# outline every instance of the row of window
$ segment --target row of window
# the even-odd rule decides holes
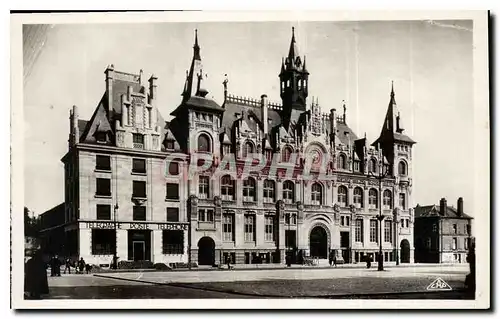
[[[111,205],[101,204],[96,204],[96,216],[97,220],[111,220],[112,216],[111,211]],[[134,221],[146,221],[146,206],[141,206],[137,205],[133,207],[133,212],[132,217]],[[179,222],[179,208],[175,207],[166,207],[166,221],[171,222]]]
[[[370,239],[369,237],[370,242],[374,242],[379,243],[379,221],[375,219],[370,219]],[[364,232],[363,219],[355,219],[355,242],[364,242]],[[392,232],[393,228],[391,220],[384,220],[384,242],[392,243]]]
[[[96,165],[94,169],[104,171],[111,171],[111,157],[107,155],[96,155]],[[146,163],[146,159],[132,158],[132,173],[141,174],[147,174]],[[178,163],[174,162],[170,162],[169,171],[170,175],[179,175],[179,168]]]
[[[198,146],[197,150],[200,152],[211,152],[212,150],[210,137],[206,134],[203,133],[198,136]],[[247,140],[243,145],[242,152],[242,156],[245,157],[256,152],[256,149],[253,143]],[[289,146],[285,146],[282,151],[281,156],[281,162],[289,162],[292,154],[294,150]],[[339,154],[337,162],[338,168],[346,170],[348,169],[347,160],[347,156],[344,154]],[[405,161],[400,161],[398,165],[398,175],[404,176],[408,174],[407,165]],[[378,163],[376,159],[372,158],[368,163],[368,172],[377,173],[377,169]],[[354,165],[354,169],[357,173],[361,171],[360,166],[361,168],[360,161],[355,161]],[[267,159],[272,159],[273,150],[267,150],[265,153]],[[223,148],[223,156],[231,152],[229,144],[226,149]]]
[[[235,232],[234,213],[224,213],[222,220],[222,227],[223,235],[222,237],[223,241],[233,242],[235,239]],[[256,217],[255,214],[244,214],[244,225],[243,229],[244,233],[244,238],[245,242],[255,242],[256,227],[255,220]],[[274,235],[275,233],[275,215],[268,214],[264,217],[265,219],[265,224],[264,241],[275,241]]]
[[[96,195],[101,196],[111,196],[111,179],[107,178],[96,178]],[[146,185],[146,181],[132,181],[132,197],[143,198],[147,198]],[[173,200],[179,200],[179,184],[175,183],[166,183],[166,199]]]
[[[221,198],[224,200],[234,200],[236,184],[234,179],[230,175],[226,175],[221,178]],[[243,201],[247,201],[251,202],[256,201],[256,182],[254,178],[248,177],[243,182]],[[275,192],[275,181],[265,179],[263,185],[263,202],[272,203],[276,201]],[[316,182],[311,185],[311,204],[316,205],[322,205],[324,202],[323,188],[321,184]],[[282,198],[285,203],[293,203],[295,196],[295,184],[291,181],[283,181]],[[209,198],[210,181],[210,177],[206,176],[199,176],[199,198]],[[348,200],[348,189],[344,186],[338,186],[337,203],[342,206],[347,206]],[[363,207],[364,203],[363,196],[364,192],[361,187],[355,187],[353,194],[353,203],[358,207]],[[379,198],[377,189],[369,189],[368,198],[369,208],[378,208]],[[393,204],[392,192],[386,189],[383,193],[383,206],[392,210]],[[399,196],[399,205],[402,209],[406,209],[406,195],[402,192]]]

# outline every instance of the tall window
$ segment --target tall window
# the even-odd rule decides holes
[[[111,180],[109,179],[101,178],[97,178],[96,181],[96,195],[105,196],[111,196],[111,184],[110,186]]]
[[[178,200],[179,198],[179,184],[175,183],[167,183],[166,186],[166,199],[173,200]]]
[[[361,171],[360,166],[360,162],[361,161],[355,160],[353,164],[354,168],[353,166],[354,172],[359,172]]]
[[[433,224],[432,226],[432,230],[435,234],[437,232],[438,226],[437,224]]]
[[[132,197],[142,198],[146,198],[146,182],[144,181],[133,181],[133,192]]]
[[[363,219],[356,219],[355,222],[355,241],[358,242],[363,242]]]
[[[354,189],[353,196],[353,201],[355,206],[359,207],[363,207],[363,189],[359,187],[357,187]]]
[[[297,218],[296,214],[290,213],[286,213],[285,216],[285,224],[290,225],[296,225],[297,223]]]
[[[457,238],[453,238],[452,245],[452,249],[455,250],[457,249]]]
[[[96,169],[99,170],[104,170],[108,171],[111,170],[111,163],[110,156],[102,155],[96,155]]]
[[[167,150],[173,150],[175,146],[175,142],[172,140],[169,140],[165,141],[165,146]]]
[[[283,196],[283,201],[286,203],[293,203],[294,199],[294,194],[295,186],[293,182],[288,180],[283,183],[283,192],[282,190]]]
[[[274,181],[265,179],[263,185],[263,192],[264,202],[269,203],[270,203],[274,202],[275,198],[275,185]]]
[[[179,208],[177,207],[167,207],[166,211],[167,215],[167,222],[178,222],[179,220]]]
[[[97,220],[110,220],[111,218],[111,206],[109,205],[105,205],[97,204],[96,209],[96,214]]]
[[[392,221],[390,220],[385,220],[384,223],[384,241],[387,242],[392,243]]]
[[[214,220],[214,211],[211,209],[199,209],[198,212],[198,221],[203,222],[213,222]]]
[[[398,172],[400,176],[406,176],[407,174],[407,166],[405,162],[404,161],[400,161],[398,167]]]
[[[273,151],[271,150],[265,150],[265,156],[267,160],[267,161],[271,161],[273,156]]]
[[[245,214],[244,217],[244,240],[247,242],[251,242],[255,241],[255,215],[253,214]]]
[[[146,219],[146,207],[144,206],[133,206],[133,220],[136,221],[145,221]]]
[[[226,175],[221,178],[221,196],[223,200],[233,200],[235,192],[234,188],[234,181],[231,177],[230,175]]]
[[[401,209],[406,209],[406,197],[404,193],[400,193],[399,196],[399,201]]]
[[[199,176],[199,190],[198,195],[200,199],[205,199],[209,197],[209,177],[207,176]]]
[[[254,148],[252,143],[248,141],[246,142],[245,142],[243,150],[243,157],[246,157],[254,153]]]
[[[230,213],[224,213],[223,216],[223,241],[234,241],[234,214]]]
[[[265,241],[274,241],[274,215],[266,215],[265,218]]]
[[[344,154],[340,154],[338,158],[338,168],[341,169],[345,169],[343,170],[347,169],[347,160],[345,155]]]
[[[292,152],[292,148],[288,146],[285,146],[282,151],[282,162],[289,162]]]
[[[181,230],[162,230],[162,250],[163,254],[183,254],[184,250],[184,232]]]
[[[179,163],[171,161],[169,164],[169,174],[175,176],[179,174]]]
[[[339,186],[338,189],[338,199],[337,201],[340,206],[345,207],[347,206],[347,187],[343,186]]]
[[[136,148],[140,149],[144,149],[144,135],[142,134],[137,133],[133,133],[133,147]]]
[[[374,158],[370,159],[368,166],[369,172],[375,173],[377,172],[376,168],[377,164],[377,162]]]
[[[226,155],[231,153],[231,145],[229,144],[223,144],[222,149],[223,147],[222,152],[223,150],[223,155]]]
[[[468,238],[464,238],[464,249],[466,250],[470,249],[468,247],[468,241],[469,239]]]
[[[147,108],[148,125],[149,128],[153,127],[152,126],[152,110],[151,108]]]
[[[314,205],[321,205],[323,201],[322,200],[322,186],[318,183],[314,183],[311,187],[311,204]]]
[[[383,202],[384,208],[392,209],[392,194],[390,190],[384,190],[383,195]]]
[[[370,242],[378,242],[378,229],[377,225],[378,221],[374,219],[370,220]]]
[[[457,224],[453,224],[453,234],[457,234]]]
[[[201,152],[210,152],[210,138],[205,134],[200,134],[198,137],[198,151]]]
[[[132,172],[135,173],[139,173],[143,174],[146,173],[146,163],[145,159],[133,159],[132,162]]]
[[[92,229],[91,237],[92,243],[92,255],[111,255],[114,253],[116,244],[116,234],[115,230],[111,229]]]
[[[372,189],[369,190],[369,208],[377,208],[378,206],[378,191],[372,188]]]
[[[243,201],[250,201],[252,202],[256,200],[256,185],[255,181],[256,180],[251,177],[249,177],[243,181]]]

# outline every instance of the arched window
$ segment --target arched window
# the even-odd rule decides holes
[[[275,185],[274,181],[266,179],[263,184],[263,194],[264,202],[269,203],[273,203],[275,199]]]
[[[322,200],[322,186],[318,183],[314,183],[311,187],[311,204],[316,205],[321,205],[323,201]]]
[[[378,191],[372,188],[372,189],[369,190],[369,207],[372,208],[377,208],[378,206]]]
[[[370,159],[368,167],[369,172],[376,173],[377,171],[376,166],[377,168],[377,163],[376,159],[372,158],[373,159]]]
[[[385,190],[383,193],[383,204],[385,208],[393,209],[392,208],[392,194],[390,190]]]
[[[347,169],[347,160],[345,155],[344,154],[340,154],[338,158],[338,168],[341,169]]]
[[[294,194],[295,186],[293,182],[288,180],[283,183],[283,189],[282,193],[283,197],[283,201],[286,203],[293,203],[294,201]]]
[[[355,206],[358,207],[363,207],[363,189],[359,187],[356,187],[354,190],[353,197],[353,201]]]
[[[198,151],[201,152],[209,152],[211,151],[210,144],[210,138],[205,134],[200,134],[198,137]]]
[[[230,175],[226,175],[221,178],[221,199],[226,200],[234,200],[235,190],[235,183],[231,176]]]
[[[288,146],[285,146],[282,151],[282,162],[289,162],[292,152],[292,148]]]
[[[256,200],[256,186],[255,179],[251,177],[249,177],[243,181],[243,201],[252,202]]]
[[[254,147],[252,142],[248,141],[246,142],[245,142],[243,150],[243,157],[246,157],[254,153]]]
[[[337,201],[340,206],[345,207],[347,206],[347,202],[348,198],[347,193],[347,188],[344,186],[339,186],[338,189],[338,197]]]
[[[405,162],[404,161],[400,161],[398,167],[398,172],[400,176],[406,176],[407,174],[407,166]]]

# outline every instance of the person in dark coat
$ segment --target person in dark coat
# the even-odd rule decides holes
[[[38,250],[31,259],[26,262],[25,267],[25,291],[31,299],[40,299],[42,295],[50,293],[49,292],[47,274],[47,267],[44,261],[41,253]]]
[[[69,275],[70,273],[71,275],[71,267],[72,263],[70,258],[67,258],[65,262],[65,268],[64,273],[65,275],[67,270]]]
[[[330,251],[329,258],[329,265],[332,266],[333,262],[333,253],[334,252]]]
[[[332,262],[335,267],[337,266],[336,253],[334,250],[332,253],[333,257],[332,255]]]
[[[79,272],[83,274],[85,268],[85,264],[86,265],[84,260],[82,256],[78,263],[78,266]]]
[[[54,260],[54,270],[55,276],[61,276],[60,269],[62,264],[60,260],[58,255],[55,255]]]

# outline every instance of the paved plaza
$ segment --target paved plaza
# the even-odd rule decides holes
[[[452,287],[452,291],[443,292],[437,298],[463,299],[464,280],[468,270],[468,264],[456,265],[438,265],[402,267],[388,267],[381,273],[375,268],[368,269],[364,268],[341,267],[321,269],[227,270],[201,271],[138,272],[109,273],[86,275],[69,275],[49,278],[50,294],[48,298],[62,299],[67,298],[87,299],[168,298],[338,298],[362,298],[366,297],[377,298],[411,298],[434,298],[437,292],[430,292],[426,289],[436,278],[441,278]]]

